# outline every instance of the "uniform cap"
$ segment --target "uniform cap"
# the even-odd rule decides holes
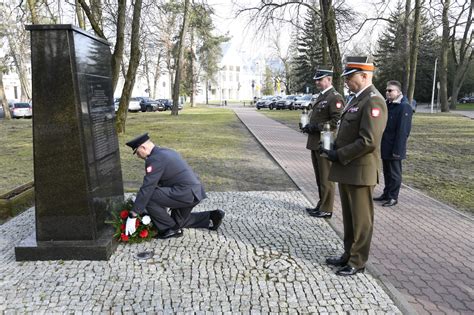
[[[127,142],[126,145],[132,148],[133,150],[133,154],[135,154],[138,148],[144,143],[148,140],[150,139],[147,132],[144,134],[139,136]]]
[[[364,71],[368,71],[372,72],[375,68],[373,63],[369,61],[369,57],[365,56],[362,56],[358,57],[347,57],[346,59],[346,63],[345,68],[341,76],[345,76],[356,72]]]
[[[333,74],[332,67],[328,66],[326,67],[318,67],[318,68],[315,75],[314,74],[313,80],[318,80],[324,77],[329,76],[333,76]]]

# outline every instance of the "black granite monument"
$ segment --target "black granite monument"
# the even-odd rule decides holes
[[[111,53],[107,42],[71,25],[31,25],[26,28],[31,31],[34,165],[36,232],[15,248],[16,260],[107,260],[115,249],[117,244],[112,238],[113,230],[104,223],[108,212],[115,206],[123,201],[123,189],[118,140],[114,127],[115,116],[111,78]]]

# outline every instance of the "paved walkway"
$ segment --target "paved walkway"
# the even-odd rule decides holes
[[[300,191],[283,192],[213,192],[196,210],[221,208],[226,210],[226,217],[218,232],[201,229],[186,229],[182,238],[163,240],[154,240],[140,244],[122,244],[108,261],[57,261],[15,262],[13,247],[34,230],[34,209],[29,210],[0,226],[0,314],[204,314],[302,314],[318,313],[329,314],[402,314],[375,277],[368,274],[360,274],[352,278],[334,276],[334,270],[323,263],[326,256],[342,249],[342,242],[325,221],[308,220],[303,209],[310,204]],[[154,250],[154,258],[147,260],[136,260],[135,253]]]
[[[377,275],[385,282],[389,282],[402,293],[404,297],[419,314],[474,314],[474,219],[472,215],[465,215],[407,186],[402,186],[398,206],[387,208],[375,205],[375,223],[369,268],[372,273]],[[233,108],[237,115],[259,141],[289,175],[307,197],[315,204],[318,197],[309,151],[305,149],[306,136],[279,123],[250,108]],[[330,221],[340,235],[342,228],[342,221],[338,193],[335,201],[335,214]],[[383,186],[377,185],[375,195],[380,194]],[[316,224],[318,219],[308,217],[308,221]]]

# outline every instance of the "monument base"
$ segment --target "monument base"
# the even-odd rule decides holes
[[[104,229],[98,240],[53,241],[37,241],[35,232],[15,247],[15,251],[16,261],[61,260],[108,260],[117,247],[118,243],[113,237],[113,229]]]

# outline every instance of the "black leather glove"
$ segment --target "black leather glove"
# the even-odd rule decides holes
[[[320,131],[319,130],[319,129],[317,125],[313,124],[310,124],[306,125],[303,129],[307,130],[303,132],[305,132],[309,134],[314,134]]]
[[[319,150],[319,154],[323,157],[328,159],[329,160],[333,162],[335,162],[339,161],[336,150],[328,150],[321,147],[323,146],[320,146]]]

